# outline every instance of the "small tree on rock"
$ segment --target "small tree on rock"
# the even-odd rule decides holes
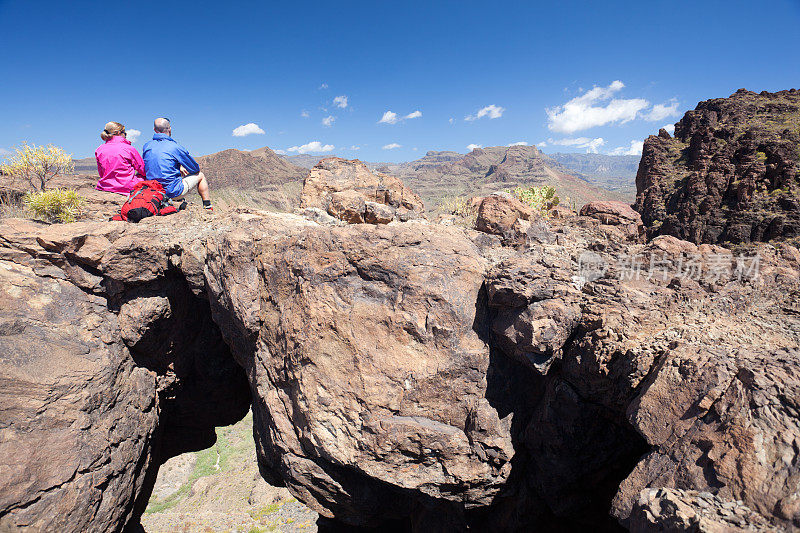
[[[67,154],[62,148],[51,145],[43,146],[30,145],[26,143],[20,148],[14,149],[14,153],[0,166],[0,173],[8,175],[14,180],[26,181],[34,190],[43,191],[47,188],[47,183],[57,176],[71,173],[75,170],[71,154]]]

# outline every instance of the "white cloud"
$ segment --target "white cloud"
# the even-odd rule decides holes
[[[542,148],[547,146],[547,142],[543,141],[538,143],[537,142],[536,146]]]
[[[673,101],[669,104],[656,104],[648,113],[644,115],[645,120],[652,121],[660,121],[671,116],[676,116],[679,114],[678,109],[679,102]]]
[[[456,120],[452,117],[449,118],[451,119],[446,122],[449,122],[450,124],[454,124]]]
[[[562,105],[546,109],[549,120],[548,126],[550,130],[562,133],[572,133],[583,130],[612,123],[625,123],[635,119],[640,112],[649,106],[649,101],[640,98],[628,99],[612,99],[613,95],[625,87],[621,81],[616,80],[607,87],[594,87],[582,95],[574,98]],[[606,105],[596,105],[609,100]]]
[[[519,141],[507,145],[508,147],[517,146],[528,146],[528,142],[524,141]]]
[[[134,129],[130,129],[126,130],[126,134],[127,132],[126,138],[132,143],[136,142],[136,141],[141,134],[142,132],[138,130]],[[2,153],[1,151],[0,154]]]
[[[661,127],[666,130],[670,135],[674,134],[675,127],[674,124],[667,124]]]
[[[390,150],[399,148],[403,145],[401,145],[397,143],[389,143],[391,144],[384,145],[383,148],[385,150]]]
[[[387,110],[382,117],[378,122],[379,123],[394,124],[398,122],[398,115],[390,110]]]
[[[308,118],[310,117],[310,113],[306,110],[302,110],[300,116],[304,118]]]
[[[548,141],[551,145],[570,146],[574,146],[578,148],[585,148],[588,153],[598,153],[598,148],[602,146],[607,142],[602,138],[594,138],[581,137],[577,138],[569,138],[554,140],[549,138]]]
[[[470,144],[466,147],[469,152],[474,151],[472,150],[483,148],[483,146],[482,145],[474,144]]]
[[[295,146],[288,148],[288,152],[296,152],[300,154],[315,153],[320,153],[329,152],[334,149],[334,145],[327,144],[323,145],[320,141],[313,141],[306,144],[299,146]]]
[[[419,110],[414,111],[404,116],[400,117],[397,113],[387,110],[378,122],[378,123],[391,124],[395,124],[402,121],[418,118],[422,116],[422,112]]]
[[[265,131],[258,126],[257,124],[253,123],[249,123],[247,124],[238,126],[232,131],[232,135],[236,137],[243,137],[248,135],[257,134],[265,134]]]
[[[643,145],[643,141],[633,140],[630,143],[629,147],[618,147],[613,150],[609,152],[609,155],[630,155],[634,156],[642,154]]]
[[[350,148],[350,150],[360,150],[360,146],[354,145],[353,144]]]
[[[276,150],[272,150],[277,154],[282,155],[286,155],[287,152],[285,150],[279,149],[274,149]]]
[[[328,84],[326,83],[322,83],[318,88],[318,90],[328,89]]]
[[[480,109],[475,115],[469,115],[465,117],[465,121],[473,121],[485,117],[492,119],[500,118],[504,112],[505,108],[497,106],[493,104]]]
[[[321,121],[323,125],[327,127],[331,127],[335,121],[337,119],[333,116],[328,116],[324,118]]]
[[[345,95],[340,95],[342,96],[338,96],[333,99],[333,103],[338,107],[343,109],[348,107],[348,97]]]

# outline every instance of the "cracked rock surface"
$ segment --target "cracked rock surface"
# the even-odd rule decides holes
[[[668,528],[673,515],[653,498],[642,500],[643,489],[709,492],[715,506],[735,502],[769,527],[800,528],[798,446],[800,252],[787,245],[759,244],[759,276],[740,277],[731,251],[663,236],[643,244],[620,238],[618,229],[586,216],[548,221],[548,239],[506,246],[482,233],[420,221],[325,226],[301,216],[242,210],[221,217],[191,210],[137,224],[93,222],[49,226],[15,219],[0,221],[0,377],[0,528],[75,531],[115,531],[138,521],[159,464],[179,452],[206,446],[214,427],[240,419],[252,402],[259,469],[268,482],[282,484],[320,515],[341,524],[420,531],[574,529],[616,530],[620,525]],[[631,255],[658,266],[657,272],[632,278],[624,265]],[[590,277],[580,269],[590,251],[597,270]],[[697,499],[680,497],[681,505],[699,512]],[[689,258],[700,270],[686,276]]]

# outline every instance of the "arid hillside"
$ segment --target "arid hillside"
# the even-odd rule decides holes
[[[636,181],[637,193],[636,207],[652,235],[672,235],[698,243],[739,243],[799,238],[800,234],[800,91],[794,89],[773,93],[765,92],[757,93],[741,89],[728,98],[719,98],[701,102],[675,125],[674,137],[663,130],[645,141],[643,154]]]

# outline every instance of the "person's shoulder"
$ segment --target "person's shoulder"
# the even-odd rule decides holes
[[[184,152],[189,153],[189,150],[184,146],[173,139],[173,141],[177,146],[177,148]]]

